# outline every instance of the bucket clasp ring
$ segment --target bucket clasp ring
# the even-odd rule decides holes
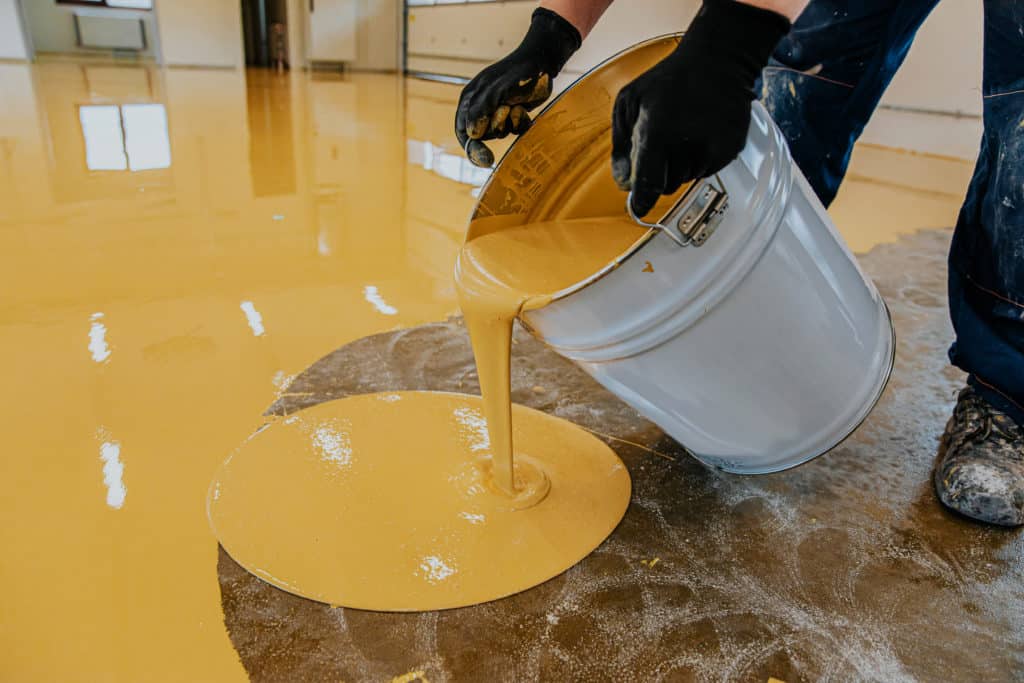
[[[633,221],[642,227],[663,232],[681,247],[693,246],[698,247],[704,244],[721,222],[728,207],[729,196],[719,174],[714,174],[714,184],[711,178],[705,178],[693,184],[676,202],[661,221],[656,223],[648,223],[634,213],[632,206],[633,191],[630,191],[626,201],[626,211]]]

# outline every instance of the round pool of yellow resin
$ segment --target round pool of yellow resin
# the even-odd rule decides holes
[[[555,577],[588,555],[613,531],[629,506],[630,479],[624,464],[606,444],[572,423],[520,405],[512,406],[518,494],[512,499],[491,486],[489,445],[481,401],[478,396],[433,392],[394,392],[354,396],[320,404],[278,419],[252,436],[224,462],[211,486],[208,501],[209,518],[217,538],[231,557],[253,574],[286,591],[334,605],[381,611],[424,611],[472,605],[517,593]]]

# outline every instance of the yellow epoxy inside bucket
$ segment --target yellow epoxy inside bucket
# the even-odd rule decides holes
[[[421,391],[356,396],[320,404],[278,421],[255,435],[224,463],[211,488],[209,511],[214,530],[229,554],[250,572],[287,591],[331,604],[374,610],[433,610],[476,604],[518,592],[556,576],[591,552],[615,528],[625,511],[630,495],[630,478],[620,459],[602,441],[568,422],[525,407],[513,407],[517,453],[527,463],[544,471],[551,488],[540,503],[520,510],[488,485],[490,464],[488,440],[479,397]]]

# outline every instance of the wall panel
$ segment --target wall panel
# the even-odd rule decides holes
[[[885,145],[967,158],[975,154],[979,132],[982,28],[981,3],[942,2],[924,24],[904,64],[883,99],[882,106],[865,131],[863,140]],[[529,24],[529,17],[537,3],[526,0],[506,1],[409,7],[408,70],[469,78],[510,51],[519,43]],[[556,91],[613,53],[646,38],[685,28],[699,5],[698,0],[619,0],[612,5],[579,52],[568,63],[562,77],[556,81]],[[905,109],[918,110],[909,122]]]

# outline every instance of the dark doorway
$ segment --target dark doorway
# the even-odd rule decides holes
[[[246,64],[251,67],[271,67],[283,70],[288,68],[287,19],[286,0],[241,0],[242,21]]]

